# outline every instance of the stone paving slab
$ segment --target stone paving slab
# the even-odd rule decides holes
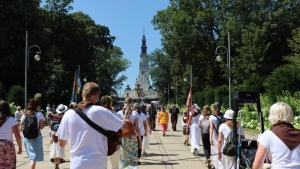
[[[187,168],[191,169],[196,168],[200,168],[202,169],[207,168],[204,163],[205,159],[203,151],[203,147],[201,145],[201,151],[198,156],[194,156],[190,150],[190,146],[186,146],[183,144],[184,140],[182,133],[182,127],[180,121],[177,125],[177,131],[171,131],[171,124],[169,123],[168,127],[167,136],[163,137],[159,126],[156,127],[157,131],[153,131],[152,135],[150,135],[150,149],[146,151],[148,155],[144,155],[139,161],[143,164],[138,167],[140,169],[182,169]],[[50,138],[48,134],[50,128],[46,127],[42,130],[43,139],[44,157],[45,161],[41,162],[37,162],[36,169],[54,169],[55,166],[50,161],[49,154],[50,148],[49,144]],[[29,161],[26,152],[23,147],[23,152],[21,155],[17,155],[17,169],[28,169]],[[65,148],[65,153],[66,157],[64,158],[67,162],[60,164],[60,169],[69,169],[70,165],[69,161],[70,157],[69,147],[68,144]],[[254,135],[246,132],[246,138],[254,138]],[[110,168],[110,162],[108,159],[108,168]]]

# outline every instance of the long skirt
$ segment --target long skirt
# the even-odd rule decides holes
[[[43,143],[43,139],[41,134],[39,131],[39,134],[37,138],[33,139],[28,139],[24,137],[23,136],[23,141],[25,149],[30,160],[33,161],[44,161]]]
[[[168,125],[166,124],[160,124],[162,132],[165,133],[167,131],[168,127]]]
[[[200,129],[197,124],[192,124],[190,129],[191,145],[191,152],[194,152],[194,149],[197,149],[197,152],[200,153],[200,145],[201,133]]]
[[[65,156],[65,149],[64,147],[60,147],[58,143],[57,141],[57,143],[53,142],[51,146],[50,153],[50,158],[64,158]]]
[[[149,137],[150,133],[148,131],[147,136],[144,136],[142,144],[142,155],[144,151],[150,148],[150,135]]]
[[[119,165],[121,150],[121,148],[119,149],[112,155],[108,157],[110,161],[111,165],[111,168],[109,169],[119,169]]]
[[[230,157],[223,154],[222,155],[222,168],[225,169],[234,169],[235,168],[234,163],[234,157]]]
[[[138,165],[138,141],[136,136],[134,135],[135,136],[130,136],[122,138],[122,142],[121,153],[119,164],[119,169],[124,169],[129,166],[131,166],[133,167]]]
[[[0,169],[15,169],[16,167],[16,154],[14,145],[12,141],[6,140],[1,140],[0,138]]]

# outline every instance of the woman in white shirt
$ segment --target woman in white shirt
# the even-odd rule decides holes
[[[2,166],[6,166],[8,168],[16,168],[16,154],[15,147],[13,141],[13,135],[14,133],[19,148],[17,152],[19,154],[23,153],[22,152],[22,148],[21,139],[18,128],[18,123],[13,116],[8,103],[7,102],[2,100],[3,101],[0,101],[0,148],[1,159],[0,157],[0,163]]]
[[[224,115],[226,122],[220,125],[219,129],[218,140],[218,158],[222,163],[222,165],[223,169],[234,169],[234,158],[236,157],[227,156],[223,154],[223,149],[226,143],[226,140],[232,132],[233,124],[233,117],[234,111],[232,110],[227,110]],[[245,138],[243,129],[241,127],[237,126],[237,134],[238,134],[242,137],[240,138]]]
[[[281,102],[277,102],[271,106],[269,113],[269,122],[274,125],[271,130],[266,130],[258,139],[258,147],[253,165],[253,169],[259,169],[263,168],[264,161],[266,156],[267,152],[270,154],[272,162],[271,167],[273,169],[289,169],[300,168],[300,130],[294,128],[292,124],[291,124],[294,120],[294,115],[292,110],[290,106],[285,103]]]
[[[191,145],[188,143],[189,139],[190,132],[188,124],[186,123],[188,123],[187,119],[188,121],[187,116],[187,112],[184,112],[184,114],[182,120],[183,131],[183,135],[185,142],[184,140],[184,145],[189,146]]]
[[[150,135],[152,132],[151,126],[149,113],[149,109],[146,108],[146,105],[141,105],[141,112],[145,114],[146,120],[146,126],[145,130],[150,132],[149,133],[149,135],[147,131],[147,135],[143,138],[142,147],[142,155],[145,154],[147,154],[145,150],[149,149],[150,147]]]
[[[190,116],[191,118],[189,120],[190,128],[191,146],[191,151],[196,157],[200,152],[200,148],[201,132],[199,126],[198,128],[198,124],[201,114],[201,112],[199,106],[197,104],[193,104],[192,107],[192,111],[191,109]]]

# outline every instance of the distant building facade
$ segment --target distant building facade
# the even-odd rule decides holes
[[[140,58],[139,67],[139,74],[137,78],[133,89],[128,84],[126,87],[124,91],[122,96],[123,98],[128,97],[130,97],[134,99],[135,100],[145,101],[146,100],[155,100],[159,98],[158,94],[157,93],[152,87],[150,83],[149,76],[149,65],[147,51],[146,40],[145,35],[143,35],[142,42]]]

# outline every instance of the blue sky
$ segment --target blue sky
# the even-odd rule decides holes
[[[141,48],[143,31],[144,26],[147,43],[147,53],[150,54],[153,50],[157,48],[161,48],[161,36],[159,31],[155,31],[151,21],[156,13],[157,11],[166,9],[169,4],[169,0],[84,0],[74,0],[72,12],[81,11],[86,14],[87,14],[98,24],[109,27],[111,35],[117,37],[113,45],[118,46],[122,49],[125,58],[129,59],[131,61],[131,65],[126,71],[121,73],[127,76],[128,78],[123,84],[123,90],[128,84],[132,89],[138,75],[139,65],[139,57],[141,52]]]

